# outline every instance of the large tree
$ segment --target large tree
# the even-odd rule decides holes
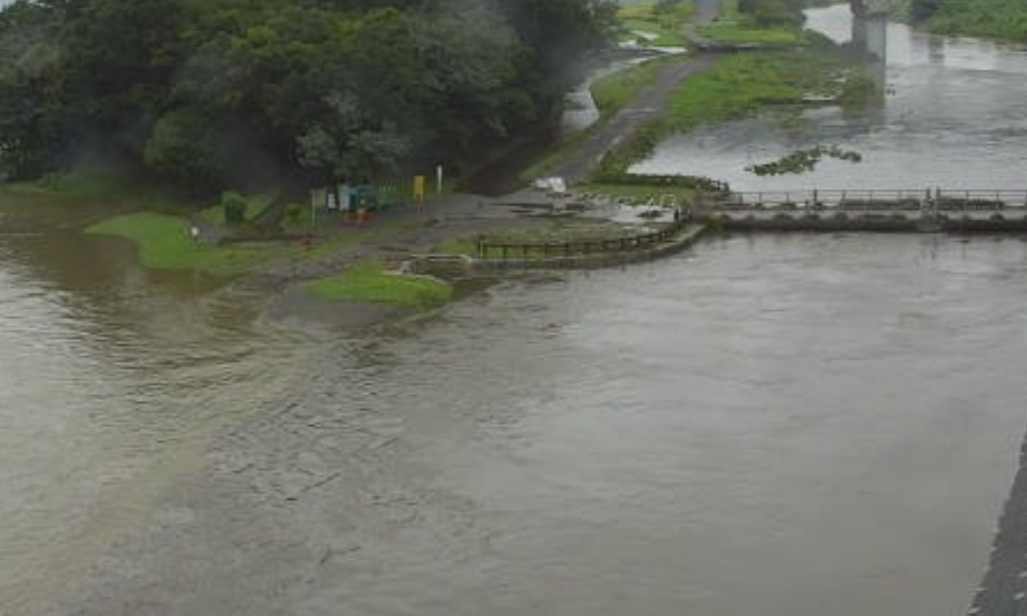
[[[26,177],[64,165],[81,155],[115,156],[198,191],[263,178],[291,183],[371,177],[425,161],[473,159],[483,149],[551,120],[569,86],[580,76],[583,56],[606,43],[614,25],[615,5],[604,0],[288,0],[19,0],[0,16],[0,173]]]

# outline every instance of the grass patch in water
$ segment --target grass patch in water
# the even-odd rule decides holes
[[[188,221],[181,217],[152,212],[143,212],[119,216],[105,220],[86,229],[87,234],[115,236],[127,239],[138,245],[141,264],[146,268],[172,270],[194,270],[217,276],[233,276],[243,273],[265,259],[265,254],[255,249],[216,246],[199,243],[190,238]]]
[[[337,275],[312,281],[302,285],[305,291],[317,297],[330,301],[351,301],[390,305],[408,309],[425,310],[439,306],[450,300],[454,291],[452,285],[444,281],[430,277],[399,274],[387,271],[380,261],[369,261],[346,270]]]

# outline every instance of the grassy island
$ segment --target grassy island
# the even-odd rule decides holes
[[[895,15],[922,25],[934,32],[953,35],[965,35],[1021,42],[1027,43],[1027,4],[1022,0],[903,0],[896,5]]]

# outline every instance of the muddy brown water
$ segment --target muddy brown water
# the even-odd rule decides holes
[[[199,276],[142,272],[125,242],[81,236],[79,227],[105,210],[0,201],[0,616],[220,615],[747,615],[751,614],[936,616],[964,612],[986,564],[997,516],[1012,479],[1027,412],[1023,366],[1027,356],[1027,244],[1018,238],[846,235],[753,236],[711,240],[676,258],[622,269],[510,280],[463,299],[426,322],[383,333],[354,333],[264,317],[261,297],[240,295]],[[1022,119],[1022,92],[1002,76],[1023,75],[1021,51],[974,41],[922,39],[928,65],[893,65],[889,72],[943,93],[991,88],[985,113],[971,123],[953,120],[950,106],[928,107],[922,115],[894,115],[873,134],[930,135],[941,165],[960,158],[971,172],[982,159],[997,174],[1024,152],[1007,137]],[[744,165],[743,145],[722,148]]]
[[[508,281],[460,301],[425,323],[377,336],[267,321],[257,298],[240,297],[193,276],[145,273],[133,265],[131,247],[64,229],[60,209],[2,207],[0,260],[0,615],[487,614],[958,614],[966,607],[986,561],[997,515],[1012,476],[1027,409],[1022,365],[1027,357],[1027,244],[1019,240],[837,235],[734,238],[705,242],[689,254],[645,266]]]

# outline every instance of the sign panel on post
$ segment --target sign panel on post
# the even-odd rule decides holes
[[[426,191],[427,181],[426,176],[422,175],[414,176],[413,185],[413,198],[414,200],[423,202],[426,196]]]

